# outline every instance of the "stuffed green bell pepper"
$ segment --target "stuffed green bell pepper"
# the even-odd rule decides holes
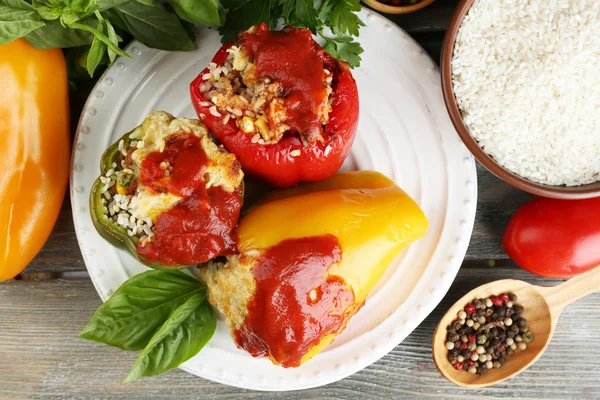
[[[152,268],[181,268],[208,261],[220,255],[232,254],[236,252],[235,228],[239,218],[243,194],[243,173],[235,156],[214,143],[206,126],[199,121],[185,118],[176,118],[165,112],[154,112],[132,131],[124,135],[103,154],[101,161],[101,175],[95,182],[90,193],[90,207],[93,223],[100,234],[111,243],[126,250],[143,263]]]

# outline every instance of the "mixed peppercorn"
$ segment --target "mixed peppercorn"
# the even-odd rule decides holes
[[[528,343],[533,340],[533,336],[527,327],[527,320],[523,318],[524,308],[516,303],[518,297],[511,293],[497,296],[491,296],[487,298],[479,298],[468,304],[457,314],[457,318],[447,328],[447,340],[445,344],[448,351],[448,361],[458,370],[463,370],[473,374],[483,375],[487,370],[494,368],[500,368],[505,361],[505,357],[511,355],[518,350],[525,350]]]

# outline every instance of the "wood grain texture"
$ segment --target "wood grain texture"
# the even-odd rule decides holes
[[[600,327],[600,294],[593,294],[567,307],[560,320],[553,340],[544,356],[528,370],[505,383],[483,390],[461,390],[443,379],[433,365],[430,342],[435,326],[446,309],[469,290],[491,279],[517,278],[541,285],[548,285],[559,281],[545,280],[516,269],[496,268],[493,273],[483,268],[461,269],[457,279],[443,302],[407,339],[384,358],[362,371],[342,381],[320,388],[297,392],[262,394],[213,383],[193,376],[179,370],[128,385],[119,384],[136,358],[135,354],[78,339],[76,335],[86,324],[101,303],[89,280],[15,281],[0,285],[0,399],[30,398],[42,399],[55,398],[124,398],[147,399],[151,398],[270,399],[408,399],[437,397],[441,398],[484,399],[514,398],[529,399],[600,399],[600,383],[597,372],[600,365],[600,347],[594,346]]]

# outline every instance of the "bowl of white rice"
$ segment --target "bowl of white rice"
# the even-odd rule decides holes
[[[442,87],[449,114],[462,140],[481,164],[507,183],[534,194],[549,197],[570,199],[600,196],[600,0],[462,0],[455,11],[444,40],[441,65]]]

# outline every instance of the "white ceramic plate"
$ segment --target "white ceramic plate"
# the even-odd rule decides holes
[[[212,340],[198,355],[184,364],[181,368],[201,377],[230,385],[257,390],[291,390],[315,387],[342,379],[373,363],[397,346],[439,303],[449,288],[464,258],[473,226],[476,204],[476,174],[474,160],[457,135],[447,115],[441,93],[439,72],[433,61],[407,34],[385,18],[364,9],[360,18],[368,25],[361,29],[360,41],[365,50],[361,67],[353,71],[360,92],[360,119],[357,138],[343,169],[378,170],[394,180],[417,201],[429,219],[430,227],[427,236],[413,244],[391,264],[365,305],[331,346],[299,368],[289,369],[273,366],[267,359],[256,359],[236,348],[222,319]],[[88,199],[90,188],[99,171],[99,160],[103,151],[120,136],[137,125],[152,111],[165,110],[177,116],[195,117],[188,93],[188,85],[208,63],[220,45],[217,31],[205,30],[199,34],[197,51],[186,53],[164,52],[133,43],[126,49],[132,59],[119,59],[102,77],[92,92],[83,112],[75,141],[71,180],[71,199],[77,236],[86,265],[98,293],[104,301],[129,277],[146,269],[126,253],[111,246],[96,233],[89,216]]]

